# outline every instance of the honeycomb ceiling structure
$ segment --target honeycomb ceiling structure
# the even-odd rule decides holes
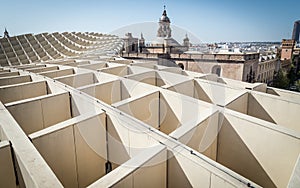
[[[134,61],[121,58],[118,54],[123,47],[123,41],[114,35],[95,33],[57,33],[29,34],[0,39],[0,187],[153,187],[205,187],[209,188],[224,187],[288,187],[295,188],[300,186],[300,163],[299,159],[300,147],[300,94],[268,87],[264,84],[258,83],[253,84],[222,78],[212,74],[204,74],[182,70],[178,67],[166,67],[152,61]]]

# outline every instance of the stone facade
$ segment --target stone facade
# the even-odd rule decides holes
[[[132,35],[132,33],[126,33],[125,36],[125,38],[123,38],[124,44],[123,51],[126,53],[137,53],[139,49],[138,42],[139,44],[139,40],[138,38],[134,38]]]
[[[292,58],[293,50],[295,47],[295,40],[291,39],[284,39],[282,40],[282,44],[281,59],[282,61],[289,60]]]
[[[258,75],[257,80],[258,82],[269,83],[272,81],[273,81],[274,75],[275,72],[278,71],[277,68],[279,66],[276,66],[280,63],[278,58],[276,58],[276,55],[265,55],[267,56],[262,56],[258,65],[258,70],[257,68]]]

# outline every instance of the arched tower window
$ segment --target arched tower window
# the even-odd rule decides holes
[[[220,65],[216,65],[214,66],[213,67],[211,72],[214,74],[217,74],[219,77],[221,73],[221,66]]]
[[[184,69],[184,65],[182,63],[178,63],[178,65],[183,71]]]

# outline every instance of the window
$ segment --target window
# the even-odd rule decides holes
[[[184,65],[182,63],[178,63],[178,65],[183,71],[184,69]]]
[[[220,65],[217,65],[213,66],[211,73],[212,71],[213,74],[217,74],[219,77],[221,74],[221,66]]]

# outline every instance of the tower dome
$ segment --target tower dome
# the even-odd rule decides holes
[[[166,22],[170,23],[170,20],[167,15],[166,10],[164,5],[164,10],[162,15],[159,21],[162,22]]]

